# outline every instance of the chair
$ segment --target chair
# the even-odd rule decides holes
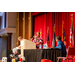
[[[69,47],[67,53],[67,55],[65,59],[65,62],[75,62],[75,47],[73,48]],[[63,63],[63,58],[62,61]]]
[[[66,51],[67,53],[66,57],[57,57],[57,61],[58,63],[60,59],[61,60],[65,62],[65,60],[68,54],[68,49],[70,48],[67,48]]]
[[[69,47],[67,50],[67,53],[66,57],[57,57],[58,61],[57,59],[58,63],[61,58],[62,62],[75,62],[75,47],[73,48]]]

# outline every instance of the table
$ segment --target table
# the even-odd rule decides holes
[[[24,50],[24,55],[27,63],[28,62],[41,62],[42,54],[42,49],[34,49],[30,50]]]
[[[54,62],[58,61],[57,60],[57,56],[58,58],[59,56],[62,57],[62,50],[55,48],[52,48],[48,49],[43,49],[42,58],[43,59],[48,59]]]
[[[30,50],[26,49],[28,50],[24,49],[24,55],[26,59],[26,62],[41,62],[41,59],[48,59],[54,61],[52,62],[56,62],[57,61],[57,57],[60,57],[58,56],[62,57],[62,50],[55,48],[52,48],[48,49],[28,49]],[[21,50],[18,50],[18,54],[21,54]],[[10,53],[12,53],[9,49],[8,55],[8,57]],[[8,58],[8,62],[11,62],[9,60],[9,56]]]
[[[40,49],[26,50],[25,48],[24,53],[24,55],[26,59],[27,62],[41,62],[41,59],[48,59],[54,61],[52,62],[56,62],[57,61],[57,57],[62,56],[62,50],[54,48],[50,48],[52,49]]]

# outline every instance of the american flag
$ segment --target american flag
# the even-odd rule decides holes
[[[70,34],[70,47],[74,47],[74,33],[73,22],[73,17],[71,17],[71,23]]]

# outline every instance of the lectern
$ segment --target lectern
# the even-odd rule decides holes
[[[22,50],[27,49],[25,50],[30,49],[36,49],[36,43],[29,41],[31,40],[23,39],[21,42],[21,55],[24,56],[24,52],[23,54],[24,51]]]

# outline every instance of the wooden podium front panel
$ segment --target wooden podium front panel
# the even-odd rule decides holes
[[[24,39],[21,41],[23,44],[21,44],[21,54],[23,57],[23,50],[26,49],[36,49],[36,43],[34,43],[28,40]]]

